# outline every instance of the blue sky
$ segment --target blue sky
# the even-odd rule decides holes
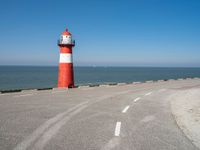
[[[57,46],[57,40],[61,32],[67,27],[72,33],[76,41],[76,46],[74,49],[74,64],[80,66],[150,66],[185,67],[200,67],[200,0],[106,0],[30,0],[14,0],[10,1],[4,0],[0,0],[0,65],[38,65],[42,66],[47,65],[57,65],[59,60],[59,49]]]

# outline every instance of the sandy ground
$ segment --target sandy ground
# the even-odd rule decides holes
[[[178,125],[189,139],[199,148],[200,148],[200,88],[194,88],[192,89],[188,89],[182,90],[178,92],[170,97],[171,101],[172,112],[174,115]]]

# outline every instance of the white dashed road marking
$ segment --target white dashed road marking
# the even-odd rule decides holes
[[[144,95],[147,96],[152,94],[152,92],[150,92],[146,94]]]
[[[142,98],[139,97],[135,99],[134,102],[136,102]]]
[[[129,105],[127,106],[123,109],[122,113],[126,113],[130,106]]]
[[[120,134],[121,126],[121,122],[117,122],[116,124],[115,131],[115,136],[119,136]]]

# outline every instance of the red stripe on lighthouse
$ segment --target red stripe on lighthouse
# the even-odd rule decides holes
[[[68,45],[70,46],[61,46],[60,49],[60,53],[72,53],[72,46]]]

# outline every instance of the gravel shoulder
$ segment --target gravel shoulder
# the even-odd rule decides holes
[[[195,88],[191,89],[187,89],[181,90],[177,92],[170,97],[171,103],[172,112],[175,117],[176,120],[178,125],[182,130],[185,134],[192,142],[194,144],[200,149],[200,88]]]

